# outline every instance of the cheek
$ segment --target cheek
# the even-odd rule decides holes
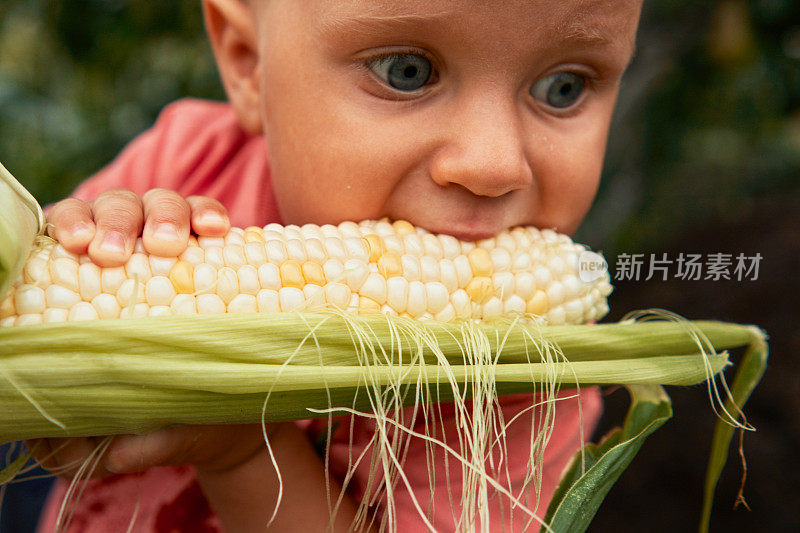
[[[577,228],[591,206],[598,188],[601,175],[606,136],[604,131],[599,131],[579,137],[571,135],[558,141],[551,151],[552,156],[545,159],[546,163],[541,168],[537,181],[541,204],[541,218],[536,223],[545,227],[554,227],[565,234],[572,234]]]

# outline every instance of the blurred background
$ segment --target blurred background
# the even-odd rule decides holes
[[[757,431],[744,436],[748,480],[743,493],[752,510],[732,510],[742,471],[735,448],[718,487],[711,531],[800,531],[800,453],[800,374],[796,354],[800,354],[800,311],[795,299],[800,295],[800,3],[795,0],[647,0],[639,36],[637,57],[625,78],[610,139],[604,177],[598,200],[576,238],[605,253],[614,276],[620,254],[642,254],[645,262],[652,257],[721,253],[762,257],[757,278],[684,281],[676,276],[617,280],[611,300],[612,321],[635,309],[662,307],[686,316],[759,324],[771,337],[771,365],[745,411]],[[0,5],[0,160],[45,204],[65,197],[80,182],[109,161],[129,140],[152,124],[163,105],[185,96],[216,99],[224,97],[204,34],[198,0],[4,0]],[[703,387],[670,390],[676,416],[651,437],[606,499],[589,531],[688,531],[696,528],[706,459],[715,419]],[[49,482],[40,480],[6,486],[0,520],[0,533],[32,532],[39,499]],[[629,402],[625,390],[609,391],[598,437],[622,421]]]

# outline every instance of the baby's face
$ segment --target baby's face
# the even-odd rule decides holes
[[[377,218],[404,219],[429,230],[471,240],[488,237],[515,225],[550,227],[570,234],[575,230],[591,204],[598,185],[609,125],[621,76],[632,56],[641,3],[629,0],[451,0],[256,0],[258,110],[268,147],[279,207],[285,223],[326,223]]]

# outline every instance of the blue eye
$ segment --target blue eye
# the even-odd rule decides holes
[[[423,56],[412,54],[391,55],[376,59],[369,63],[369,68],[380,78],[390,86],[395,89],[409,92],[417,90],[425,86],[431,78],[432,70],[431,62]]]
[[[566,72],[558,72],[545,77],[537,81],[532,87],[530,91],[531,95],[538,100],[554,108],[561,109],[567,108],[573,105],[579,98],[585,89],[586,81],[584,77],[574,73]]]

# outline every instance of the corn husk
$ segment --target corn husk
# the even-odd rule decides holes
[[[21,273],[26,260],[37,236],[44,226],[44,216],[40,207],[36,201],[7,170],[4,166],[0,163],[0,298],[5,294],[11,285]]]

